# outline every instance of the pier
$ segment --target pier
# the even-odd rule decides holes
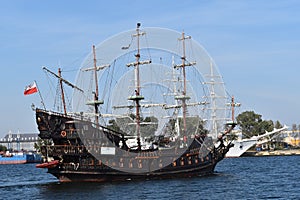
[[[300,149],[289,149],[285,150],[281,150],[267,151],[261,151],[254,154],[256,156],[281,156],[285,155],[283,156],[294,155],[300,155]]]

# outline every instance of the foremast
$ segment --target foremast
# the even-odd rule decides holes
[[[63,82],[71,87],[80,91],[81,92],[83,92],[83,90],[82,90],[68,81],[62,78],[61,71],[60,67],[59,69],[58,67],[58,74],[55,73],[51,71],[45,67],[43,67],[43,71],[44,70],[59,79],[59,83],[61,95],[62,105],[63,103],[64,114],[67,115],[67,111],[66,106],[65,98],[63,86]]]

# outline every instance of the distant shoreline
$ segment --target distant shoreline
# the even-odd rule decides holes
[[[300,155],[300,149],[287,149],[285,150],[276,150],[262,151],[256,152],[258,151],[248,151],[246,152],[241,156],[245,157],[249,157],[253,156],[257,157],[262,156],[285,156],[296,155]]]

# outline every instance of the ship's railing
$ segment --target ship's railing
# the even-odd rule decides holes
[[[75,115],[71,115],[69,114],[65,115],[65,114],[54,111],[47,110],[38,108],[36,108],[36,112],[43,112],[49,114],[54,114],[58,116],[67,117],[73,117],[71,118],[76,117]]]
[[[85,147],[84,146],[66,145],[46,145],[42,147],[42,153],[51,157],[51,156],[55,156],[66,155],[66,154],[71,155],[75,155],[86,154],[87,152]]]

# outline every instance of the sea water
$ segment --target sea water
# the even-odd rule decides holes
[[[191,199],[195,200],[200,199],[300,199],[300,156],[275,156],[273,157],[256,157],[226,158],[218,164],[213,175],[201,177],[163,180],[129,181],[118,183],[59,183],[55,177],[47,173],[47,169],[37,169],[34,164],[8,165],[0,165],[0,199],[100,199],[158,199]]]

